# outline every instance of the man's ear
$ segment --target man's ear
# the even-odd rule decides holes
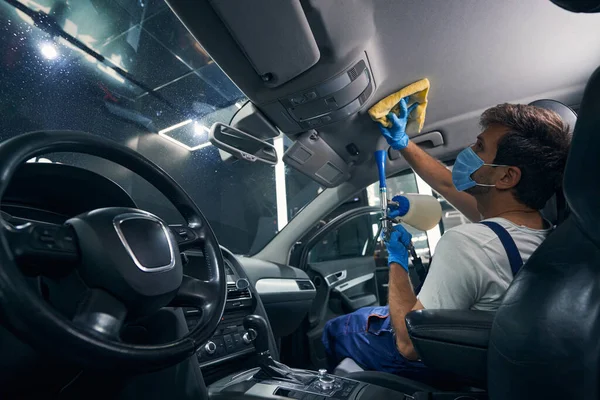
[[[503,173],[499,180],[496,184],[496,189],[506,190],[514,188],[520,181],[521,177],[521,172],[520,168],[512,166],[508,166],[503,168]]]

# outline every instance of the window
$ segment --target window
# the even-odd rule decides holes
[[[343,259],[370,256],[374,253],[375,240],[379,230],[379,225],[380,213],[370,213],[357,216],[344,222],[338,227],[330,231],[317,242],[310,251],[308,257],[309,263],[312,263]]]
[[[347,221],[327,234],[310,250],[308,258],[309,262],[318,262],[367,256],[374,254],[377,267],[387,267],[387,251],[381,239],[376,236],[379,229],[380,212],[367,215],[361,215]],[[442,206],[442,219],[438,226],[426,232],[418,230],[408,225],[403,225],[412,235],[412,240],[416,251],[424,263],[428,264],[435,251],[435,247],[444,231],[470,221],[466,218],[418,176],[411,171],[407,171],[401,174],[387,179],[387,192],[390,199],[397,194],[410,193],[428,194],[436,197]],[[379,207],[379,183],[374,183],[344,203],[323,219],[322,223],[315,227],[307,236],[311,236],[334,218],[347,211],[363,206]]]
[[[457,210],[443,197],[436,192],[434,194],[438,199],[442,207],[442,220],[440,224],[440,229],[442,234],[446,231],[454,227],[471,222],[464,215]],[[452,166],[448,166],[448,169],[452,170]]]
[[[246,100],[245,96],[208,55],[163,0],[34,0],[19,0],[20,8],[14,8],[15,2],[0,1],[0,53],[4,56],[0,72],[0,108],[3,117],[0,141],[28,131],[43,130],[78,130],[102,136],[134,149],[159,165],[183,187],[208,219],[221,244],[237,254],[254,254],[275,236],[299,210],[316,198],[321,189],[317,183],[294,169],[285,167],[282,161],[275,167],[227,158],[207,141],[209,128],[214,122],[228,122]],[[169,223],[183,223],[181,216],[165,198],[146,181],[107,161],[79,153],[45,154],[31,162],[56,162],[92,170],[116,182],[130,194],[140,208],[156,214]],[[287,138],[273,140],[280,157],[291,143]],[[23,10],[43,13],[45,24],[37,24]],[[82,45],[74,47],[72,39],[77,39]]]
[[[389,200],[396,195],[406,193],[414,193],[431,194],[431,189],[411,171],[387,179],[387,191]],[[437,227],[427,232],[421,231],[404,224],[403,225],[412,235],[412,240],[418,255],[426,261],[430,259],[435,247],[431,242],[437,243],[439,236],[439,228]],[[366,188],[369,205],[374,206],[379,206],[380,202],[379,197],[379,184],[375,183]],[[376,250],[377,262],[378,265],[387,265],[387,253],[380,239]],[[425,184],[426,188],[421,185]]]
[[[457,210],[444,198],[436,192],[434,192],[430,186],[411,170],[398,175],[387,179],[387,192],[390,199],[397,194],[408,193],[412,193],[427,194],[435,196],[439,201],[442,208],[442,219],[438,226],[426,232],[418,230],[407,225],[403,225],[413,236],[413,243],[418,254],[426,264],[434,254],[437,243],[444,232],[456,226],[470,222],[467,218]],[[366,188],[368,200],[368,204],[372,206],[379,206],[379,184],[375,183]],[[381,240],[377,245],[375,251],[375,255],[378,265],[387,265],[387,253]],[[451,169],[451,165],[447,168]]]

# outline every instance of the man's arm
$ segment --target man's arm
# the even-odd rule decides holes
[[[464,192],[456,190],[452,181],[452,174],[448,169],[413,142],[408,142],[408,146],[400,151],[411,167],[426,183],[439,193],[459,211],[467,217],[471,221],[475,222],[481,219],[475,198]]]
[[[425,308],[421,304],[417,299],[412,288],[407,271],[398,263],[392,262],[389,266],[390,273],[389,280],[389,301],[388,299],[390,315],[396,338],[396,345],[400,353],[406,358],[410,360],[417,360],[418,356],[409,337],[405,321],[405,317],[408,312]]]
[[[405,321],[406,314],[412,311],[426,308],[433,309],[469,309],[477,300],[479,296],[479,288],[486,287],[487,283],[481,271],[486,269],[481,267],[491,262],[488,256],[478,244],[470,239],[468,235],[478,234],[472,228],[478,228],[476,223],[469,231],[467,235],[456,230],[450,230],[443,235],[436,249],[436,254],[431,263],[430,270],[417,299],[413,291],[408,274],[408,252],[406,248],[410,243],[411,235],[400,225],[395,225],[390,238],[386,243],[389,255],[389,311],[396,338],[396,347],[405,358],[412,360],[418,359],[409,336]]]
[[[406,132],[406,128],[410,114],[419,104],[415,103],[408,107],[408,101],[409,97],[405,97],[398,103],[399,109],[398,115],[390,112],[387,116],[388,120],[393,124],[388,128],[380,124],[378,126],[382,134],[390,146],[395,149],[400,151],[409,164],[416,173],[435,190],[443,196],[459,211],[472,221],[475,222],[481,219],[480,214],[477,209],[476,201],[473,197],[463,192],[457,191],[453,184],[451,172],[440,163],[415,144],[410,141]]]
[[[410,246],[412,235],[401,225],[395,225],[391,230],[389,238],[385,243],[388,251],[389,279],[388,291],[389,295],[388,303],[390,315],[396,338],[396,345],[399,352],[408,359],[414,360],[418,358],[408,334],[405,322],[405,316],[410,311],[424,308],[417,299],[412,288],[408,274],[408,247]]]

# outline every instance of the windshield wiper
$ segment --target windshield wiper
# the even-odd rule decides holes
[[[35,26],[54,37],[60,37],[79,49],[97,60],[113,70],[122,77],[126,79],[163,103],[184,117],[184,113],[176,106],[144,83],[139,81],[126,71],[115,65],[102,55],[89,47],[85,44],[65,31],[58,23],[54,17],[41,11],[35,11],[29,8],[17,0],[3,0],[7,3],[30,17],[33,21]]]

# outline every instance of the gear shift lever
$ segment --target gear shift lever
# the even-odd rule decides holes
[[[243,321],[243,326],[247,331],[244,335],[244,340],[253,340],[259,365],[261,370],[254,377],[261,375],[266,378],[281,379],[300,384],[306,384],[314,379],[313,375],[306,374],[292,370],[287,366],[276,361],[270,355],[268,338],[269,332],[267,322],[262,316],[256,315],[247,315]]]
[[[268,326],[266,320],[262,316],[256,315],[247,315],[243,321],[243,326],[247,331],[244,335],[244,341],[253,341],[256,351],[259,355],[265,353],[269,353],[268,330]]]

